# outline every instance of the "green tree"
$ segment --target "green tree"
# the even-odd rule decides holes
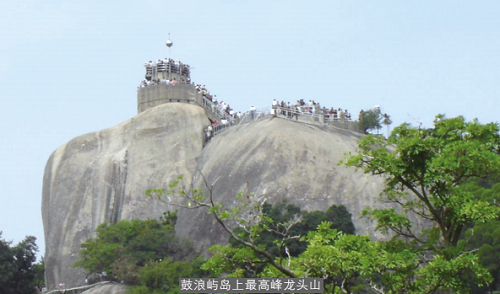
[[[297,257],[307,249],[307,242],[301,238],[317,228],[322,222],[330,221],[330,229],[336,229],[342,232],[350,234],[354,234],[355,230],[351,215],[343,205],[333,205],[326,211],[302,211],[297,205],[289,204],[284,200],[274,205],[266,203],[263,205],[262,214],[268,219],[266,224],[260,223],[267,228],[253,238],[253,242],[275,257],[282,259],[289,257]],[[237,269],[244,270],[244,277],[256,277],[263,269],[266,264],[265,257],[257,255],[233,238],[229,238],[229,243],[233,250],[227,250],[224,256],[228,263],[224,270],[227,272],[235,272]],[[237,227],[232,231],[242,238],[248,239],[248,233],[241,227]]]
[[[332,268],[328,265],[333,259],[321,259],[311,258],[312,250],[320,250],[325,248],[310,247],[314,243],[323,246],[335,247],[335,245],[318,243],[311,238],[302,237],[308,244],[307,250],[297,257],[292,256],[289,250],[285,250],[286,254],[273,254],[268,245],[261,242],[261,236],[275,233],[274,247],[283,248],[283,244],[300,237],[290,233],[301,220],[295,216],[300,209],[296,207],[281,203],[274,207],[267,205],[265,201],[255,195],[242,192],[238,193],[239,205],[230,209],[225,208],[214,200],[213,193],[213,186],[208,183],[202,174],[208,192],[206,196],[202,189],[186,190],[183,186],[179,187],[182,177],[170,184],[168,189],[149,190],[148,195],[155,196],[161,199],[169,199],[170,194],[177,194],[185,197],[186,203],[180,206],[189,209],[207,208],[222,227],[234,240],[235,246],[228,246],[216,245],[211,247],[212,257],[203,264],[202,269],[210,272],[215,275],[222,275],[226,277],[244,277],[250,275],[254,277],[311,277],[326,278],[321,270],[317,271],[312,270],[312,265],[318,269],[330,268],[335,271],[327,274],[333,279],[328,280],[328,293],[339,293],[344,290],[351,294],[352,289],[363,289],[364,285],[357,281],[365,276],[359,275],[346,276],[349,271],[363,270],[368,275],[380,269],[381,265],[369,260],[369,256],[385,256],[379,252],[373,252],[369,255],[356,253],[357,247],[346,244],[345,251],[351,250],[353,255],[357,254],[363,267],[353,267],[347,262],[344,266]],[[317,236],[324,239],[331,235],[339,236],[343,240],[352,238],[362,244],[367,243],[372,246],[367,236],[355,236],[340,232],[332,228],[333,224],[329,222],[324,222],[319,225],[322,230]],[[333,206],[327,214],[334,218],[351,216],[345,209]],[[315,220],[324,218],[314,212],[306,215]],[[235,223],[242,229],[238,230],[231,230],[230,223]],[[393,261],[388,260],[391,269],[400,265]],[[342,225],[353,232],[353,227],[344,224]],[[254,269],[264,266],[264,270],[260,271]],[[406,258],[399,258],[406,261]]]
[[[216,274],[227,272],[224,268],[228,266],[231,270],[236,267],[230,263],[248,264],[259,258],[263,259],[259,263],[269,263],[279,271],[289,277],[295,277],[295,273],[283,264],[285,257],[277,258],[271,253],[266,250],[264,245],[255,243],[255,239],[265,231],[271,231],[268,224],[273,223],[272,218],[263,213],[265,201],[256,198],[254,194],[248,194],[241,190],[235,197],[240,200],[239,205],[228,210],[221,204],[216,203],[213,197],[213,185],[210,185],[205,177],[201,174],[208,192],[207,196],[202,189],[195,189],[189,190],[182,186],[182,175],[177,179],[168,185],[168,189],[151,189],[146,191],[146,195],[160,199],[170,204],[188,209],[192,209],[207,208],[209,214],[213,215],[215,219],[221,226],[235,241],[244,246],[244,249],[228,246],[214,246],[212,251],[217,251],[219,247],[224,251],[230,251],[235,250],[234,252],[216,253],[210,264],[202,267],[202,269],[211,271]],[[289,231],[298,221],[298,219],[294,219],[284,223],[278,224],[282,229],[282,238],[275,242],[283,244],[297,236],[290,236]],[[176,194],[185,198],[185,203],[181,204],[170,201],[172,194]],[[233,231],[228,222],[237,223],[243,230],[239,232]],[[243,276],[244,270],[239,267],[234,274],[228,276]],[[225,254],[233,255],[233,259],[228,263]],[[246,210],[248,213],[241,213]]]
[[[332,223],[331,228],[350,234],[355,234],[355,229],[352,220],[352,216],[343,205],[333,205],[329,207],[327,211],[302,211],[299,206],[288,203],[284,200],[274,205],[268,203],[264,203],[262,209],[262,214],[269,218],[269,222],[267,225],[267,229],[254,239],[254,242],[264,246],[266,250],[274,255],[284,257],[287,253],[291,256],[297,256],[306,250],[307,242],[301,241],[300,237],[305,236],[311,231],[316,230],[319,224],[328,221]],[[294,236],[298,238],[291,238],[283,243],[276,243],[276,240],[283,238],[285,235]],[[233,238],[228,238],[231,245],[237,247],[242,245]],[[238,227],[233,231],[237,234],[245,234],[243,228]],[[283,225],[293,223],[288,229]]]
[[[387,113],[383,113],[385,114],[382,114],[382,121],[381,123],[385,125],[386,125],[387,129],[387,135],[388,137],[390,133],[389,132],[389,125],[392,124],[392,121],[390,117]]]
[[[500,139],[498,125],[493,123],[482,125],[476,121],[468,122],[462,117],[448,119],[439,114],[434,121],[434,128],[430,129],[413,128],[405,123],[394,130],[388,140],[369,135],[360,141],[358,154],[349,156],[344,162],[347,166],[352,166],[363,169],[367,173],[384,176],[386,186],[381,197],[383,201],[399,206],[404,214],[394,208],[365,210],[364,215],[377,221],[377,228],[385,233],[393,232],[395,238],[410,240],[407,244],[419,250],[418,259],[421,266],[413,281],[427,280],[435,283],[436,289],[442,288],[460,291],[466,286],[462,275],[472,274],[478,284],[491,281],[491,277],[481,267],[477,267],[477,259],[476,250],[467,251],[465,245],[460,238],[467,226],[476,223],[482,223],[498,218],[500,209],[497,205],[479,199],[476,195],[465,188],[464,184],[472,179],[486,178],[500,174],[500,158],[499,153]],[[427,230],[415,231],[407,214],[412,214],[435,225]],[[449,268],[450,272],[442,271]]]
[[[179,293],[179,287],[178,282],[180,278],[191,278],[214,277],[200,268],[205,259],[197,258],[187,261],[174,261],[170,258],[166,258],[159,262],[150,262],[141,268],[138,286],[131,287],[127,293],[132,294],[151,294],[149,293],[159,294],[166,293],[171,294],[175,294]]]
[[[474,222],[483,222],[497,217],[499,210],[497,206],[476,199],[475,195],[460,186],[472,178],[486,178],[500,173],[500,156],[498,156],[500,139],[497,124],[480,125],[477,121],[467,122],[461,117],[447,119],[442,115],[438,115],[435,120],[433,129],[412,128],[407,123],[396,128],[387,141],[373,136],[368,136],[362,139],[359,145],[359,154],[350,156],[344,163],[349,166],[361,168],[367,173],[385,176],[386,187],[382,196],[384,201],[392,202],[413,213],[436,224],[440,235],[439,240],[442,246],[456,246],[465,225]],[[389,229],[400,235],[420,239],[410,231],[411,225],[407,217],[396,213],[393,208],[383,210],[373,210],[367,214],[377,219],[381,229]],[[398,223],[394,223],[389,216],[399,215]]]
[[[381,128],[381,123],[382,119],[380,109],[378,108],[374,108],[366,111],[361,111],[360,116],[358,123],[358,127],[363,133],[368,134],[370,130],[380,130]]]
[[[15,271],[14,258],[12,254],[10,248],[10,243],[2,239],[1,236],[2,233],[0,231],[0,293],[12,293],[12,285],[13,275]]]
[[[37,275],[41,271],[43,274],[43,265],[41,270],[39,265],[35,264],[36,258],[36,252],[38,252],[38,247],[36,244],[36,238],[32,236],[28,236],[22,241],[15,246],[11,247],[11,242],[4,241],[1,237],[1,231],[0,233],[0,293],[11,294],[9,293],[22,294],[28,294],[35,293],[36,287],[40,281],[36,280]]]
[[[25,293],[32,293],[35,288],[35,281],[36,269],[35,265],[36,257],[36,252],[38,252],[38,247],[36,244],[36,238],[33,236],[27,236],[24,240],[11,249],[14,257],[14,265],[16,269],[13,278],[16,284],[16,293],[22,294]]]
[[[483,293],[500,290],[500,218],[483,223],[479,223],[469,227],[462,239],[467,242],[467,247],[470,251],[478,247],[478,254],[481,264],[489,271],[493,278],[493,282],[489,285],[480,288],[472,282],[469,283],[473,293]],[[471,192],[478,196],[478,199],[492,203],[500,203],[500,184],[498,179],[488,179],[490,180],[475,181],[467,184],[466,188]]]
[[[161,220],[122,220],[115,224],[102,223],[96,230],[98,237],[82,242],[79,259],[73,266],[83,267],[89,275],[97,275],[107,280],[122,281],[128,284],[137,284],[140,278],[142,267],[152,262],[159,262],[168,257],[178,261],[188,258],[194,251],[192,245],[187,242],[175,237],[174,227],[176,219],[176,213],[167,213]]]
[[[97,237],[84,242],[81,246],[79,260],[73,265],[85,268],[89,277],[115,281],[122,281],[129,286],[127,292],[132,294],[149,293],[159,294],[178,293],[178,280],[182,277],[211,277],[210,273],[201,270],[200,265],[205,261],[198,257],[191,243],[176,237],[174,228],[177,218],[176,213],[167,212],[158,220],[123,220],[115,224],[103,223],[96,229]]]
[[[34,285],[38,286],[40,289],[44,287],[45,285],[45,262],[43,256],[42,256],[40,261],[35,264],[34,265]]]
[[[364,291],[371,293],[384,293],[379,291],[385,282],[392,287],[385,293],[402,293],[406,284],[400,281],[414,280],[413,270],[418,266],[415,250],[406,247],[405,242],[395,242],[388,244],[370,241],[368,236],[357,236],[339,232],[332,228],[332,222],[321,222],[318,233],[314,232],[303,238],[307,243],[307,250],[297,257],[291,256],[288,251],[286,255],[275,255],[267,249],[265,244],[259,243],[259,238],[264,234],[275,232],[275,228],[281,228],[273,243],[280,248],[288,241],[296,238],[290,234],[292,228],[299,223],[298,218],[277,216],[276,219],[282,219],[279,224],[263,211],[274,212],[262,200],[254,195],[241,192],[235,197],[240,200],[240,205],[229,210],[214,201],[212,192],[214,187],[206,184],[209,193],[206,197],[201,189],[187,191],[181,187],[179,192],[174,188],[180,183],[176,181],[169,186],[169,190],[151,190],[150,194],[161,198],[172,193],[178,193],[186,198],[185,208],[192,209],[206,207],[228,234],[242,246],[228,246],[216,245],[211,247],[212,257],[203,264],[202,269],[217,275],[228,277],[242,277],[251,276],[272,278],[281,277],[309,277],[326,278],[326,293],[350,293]],[[413,284],[414,288],[431,289],[430,291],[409,293],[431,293],[436,286],[436,282],[427,279]],[[448,278],[447,282],[454,283],[453,279],[457,270],[464,269],[460,264],[453,264],[448,271],[443,270]],[[231,230],[228,223],[236,222],[242,230]],[[296,208],[288,207],[282,215],[287,215],[291,211],[296,212]],[[254,269],[260,266],[265,266],[261,272]]]

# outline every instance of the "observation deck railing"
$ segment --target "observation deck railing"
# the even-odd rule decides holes
[[[313,106],[306,105],[302,106],[291,105],[286,107],[275,106],[258,109],[241,114],[229,114],[220,103],[214,102],[197,89],[195,89],[193,84],[180,81],[177,86],[173,85],[172,87],[183,86],[187,94],[176,97],[167,97],[154,100],[142,99],[145,95],[139,92],[138,97],[138,109],[139,113],[147,109],[163,103],[174,102],[195,103],[203,108],[212,122],[219,121],[219,125],[210,125],[211,130],[205,128],[205,143],[218,134],[232,126],[242,124],[272,116],[304,123],[323,125],[332,124],[339,127],[356,131],[356,127],[350,124],[348,125],[343,124],[347,122],[352,122],[346,114],[339,111],[338,116],[334,113],[329,113],[322,109],[317,109]],[[140,87],[156,87],[167,82],[162,80]],[[185,86],[190,85],[190,87]]]
[[[233,120],[233,117],[226,112],[218,103],[215,103],[204,96],[202,96],[201,106],[208,112],[219,119],[219,121],[224,120],[224,119],[229,121]]]
[[[311,107],[305,106],[293,106],[289,107],[276,107],[271,110],[271,112],[274,116],[278,116],[283,118],[297,120],[297,121],[317,123],[326,124],[330,122],[350,122],[351,120],[347,116],[339,117],[338,115],[326,113],[322,110],[318,113],[313,113],[306,110]]]
[[[230,116],[225,118],[228,122],[225,124],[221,124],[209,126],[205,131],[205,144],[207,142],[218,134],[226,130],[235,125],[242,124],[274,116],[293,121],[297,121],[303,123],[322,125],[326,125],[333,123],[337,126],[342,125],[342,123],[354,123],[346,117],[342,119],[338,116],[334,116],[334,114],[324,113],[313,113],[306,111],[307,107],[303,107],[291,106],[290,108],[286,107],[278,107],[257,109],[253,112],[249,111],[245,113],[240,117],[233,118]]]
[[[256,109],[254,112],[250,111],[245,113],[240,116],[236,115],[233,117],[229,115],[226,119],[226,123],[220,123],[217,125],[211,125],[205,129],[205,143],[207,143],[211,138],[235,125],[247,123],[258,120],[263,119],[267,117],[270,117],[270,113],[268,108],[264,108],[260,109]]]

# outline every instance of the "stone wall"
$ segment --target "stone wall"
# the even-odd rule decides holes
[[[202,94],[195,90],[194,84],[179,83],[174,86],[173,84],[160,83],[138,88],[137,100],[138,114],[146,110],[162,104],[175,102],[188,103],[198,103],[198,105],[202,105]]]

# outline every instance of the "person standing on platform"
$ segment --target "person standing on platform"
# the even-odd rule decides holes
[[[256,109],[254,106],[251,106],[250,111],[251,117],[253,121],[255,119]]]

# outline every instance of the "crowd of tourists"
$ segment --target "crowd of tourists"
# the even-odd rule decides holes
[[[217,114],[220,117],[226,118],[229,123],[234,123],[235,120],[242,117],[243,114],[241,112],[237,112],[232,109],[229,104],[222,101],[217,101],[217,95],[211,95],[209,91],[206,89],[205,85],[197,84],[194,88],[200,93],[201,93],[203,97],[209,101],[211,106],[212,112]]]
[[[156,85],[161,83],[174,85],[181,84],[187,84],[191,83],[190,76],[190,66],[181,62],[168,58],[163,59],[158,59],[155,63],[151,61],[145,63],[146,73],[146,79],[141,82],[138,88],[146,87],[150,85]],[[178,75],[179,79],[175,78],[165,79],[159,77],[170,77],[170,74],[174,74]],[[160,73],[170,73],[168,74],[158,74]],[[156,67],[156,75],[152,74],[155,72]]]
[[[175,78],[171,79],[155,79],[150,81],[146,80],[141,81],[139,88],[140,87],[146,87],[150,85],[155,85],[163,83],[166,84],[174,85],[174,86],[178,84],[188,84],[189,82],[189,77],[186,81],[186,79],[182,79],[179,81]]]
[[[289,102],[285,103],[284,101],[278,102],[275,98],[272,104],[273,115],[281,115],[290,118],[294,117],[298,120],[299,115],[309,114],[310,115],[323,115],[325,121],[351,121],[351,115],[346,108],[344,111],[342,108],[332,108],[321,107],[320,103],[310,99],[307,104],[303,99],[298,100],[294,105]]]
[[[179,61],[174,60],[169,58],[159,59],[154,63],[151,61],[145,63],[146,71],[146,75],[152,75],[153,69],[155,66],[158,72],[168,72],[177,74],[188,77],[190,76],[190,66]]]
[[[219,132],[235,124],[239,123],[244,113],[236,112],[231,108],[229,104],[222,101],[217,101],[217,96],[210,94],[205,85],[197,84],[196,83],[195,88],[197,92],[202,94],[204,101],[209,102],[203,104],[210,109],[212,113],[216,114],[216,116],[221,118],[220,120],[216,120],[209,126],[205,130],[205,140],[209,140],[211,138]]]
[[[297,100],[296,104],[286,103],[284,101],[278,102],[275,98],[271,107],[271,114],[275,116],[280,116],[298,120],[300,116],[304,115],[313,117],[318,117],[323,116],[324,122],[333,121],[346,122],[352,120],[351,113],[346,109],[329,107],[331,108],[321,107],[320,103],[310,100],[307,104],[303,99]],[[219,117],[225,117],[219,121],[215,121],[205,129],[205,140],[207,141],[218,133],[235,124],[239,124],[242,119],[251,121],[256,119],[260,114],[254,106],[251,106],[249,111],[245,113],[239,112],[236,113],[230,106],[222,101],[218,102],[215,94],[211,95],[204,85],[196,85],[196,89],[207,99],[211,102],[212,107],[212,111],[217,113]]]
[[[219,120],[212,123],[206,130],[206,134],[207,138],[211,138],[219,131],[235,124],[239,124],[243,119],[248,120],[253,120],[264,113],[267,115],[269,110],[258,112],[253,105],[247,113],[237,112],[227,103],[217,100],[217,96],[210,93],[205,85],[195,84],[195,90],[203,95],[203,107],[212,112]],[[275,99],[272,103],[271,114],[288,118],[294,118],[298,120],[300,116],[307,115],[315,118],[319,121],[342,121],[351,121],[351,114],[346,110],[339,108],[329,108],[323,107],[318,103],[313,100],[306,102],[302,98],[293,104],[289,102],[279,101]],[[138,89],[152,85],[163,84],[172,85],[192,83],[189,77],[190,70],[190,66],[169,58],[164,59],[160,59],[155,62],[150,61],[145,64],[146,70],[146,79],[141,82]],[[176,78],[162,79],[166,77],[171,77],[170,73],[177,74]],[[163,72],[168,72],[168,75],[158,74]],[[316,118],[323,116],[322,120]]]

